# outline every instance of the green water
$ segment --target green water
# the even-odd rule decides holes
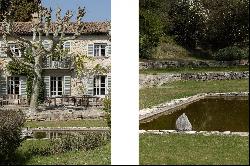
[[[189,104],[185,107],[170,114],[163,114],[159,116],[148,119],[146,123],[140,123],[140,129],[147,130],[176,130],[175,123],[177,119],[182,113],[186,114],[189,120],[192,125],[192,130],[199,131],[228,131],[249,132],[249,118],[248,97],[234,97],[220,98],[209,98],[200,100],[194,103]]]

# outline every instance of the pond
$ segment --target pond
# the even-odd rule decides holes
[[[192,130],[199,131],[224,131],[245,132],[249,132],[249,118],[248,97],[209,97],[190,104],[184,107],[180,108],[172,113],[164,113],[146,120],[140,123],[140,130],[176,130],[175,124],[177,119],[181,114],[185,113],[189,120],[192,125]]]

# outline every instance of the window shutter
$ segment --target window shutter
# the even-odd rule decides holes
[[[107,76],[107,92],[111,92],[111,75],[110,72]]]
[[[94,56],[94,44],[88,44],[88,56]]]
[[[26,86],[27,82],[27,78],[25,76],[21,76],[20,79],[20,95],[25,96],[26,98],[27,94],[26,90],[27,84]]]
[[[45,86],[45,94],[48,98],[50,95],[50,76],[44,76],[43,78]]]
[[[64,95],[70,95],[71,93],[71,76],[64,76]]]
[[[4,48],[2,47],[6,47],[6,44],[4,42],[0,41],[0,57],[7,57],[7,55],[4,51]]]
[[[106,48],[105,49],[106,53],[104,54],[108,57],[112,56],[111,55],[111,44],[107,44]]]
[[[51,57],[47,56],[44,58],[45,62],[44,61],[45,68],[49,68],[51,65],[50,66],[51,62],[50,59],[51,61]]]
[[[88,79],[87,84],[87,94],[90,95],[94,95],[93,92],[94,92],[93,89],[94,91],[93,87],[94,89],[93,84],[94,76],[90,76]]]
[[[6,95],[7,93],[7,78],[2,76],[0,76],[0,95]]]

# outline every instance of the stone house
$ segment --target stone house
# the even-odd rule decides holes
[[[42,74],[45,85],[45,92],[46,96],[51,97],[66,95],[70,95],[73,96],[85,94],[103,97],[109,93],[111,85],[111,77],[110,73],[111,63],[111,43],[109,39],[110,26],[110,22],[86,22],[81,30],[81,36],[75,40],[73,40],[64,42],[63,49],[68,51],[68,56],[65,58],[56,58],[46,57],[42,66],[43,70]],[[22,75],[11,75],[6,69],[6,64],[11,60],[3,51],[4,44],[2,40],[2,26],[0,26],[0,64],[4,70],[1,72],[0,81],[0,96],[8,94],[19,95],[22,97],[27,97],[27,77]],[[105,73],[99,74],[87,74],[81,77],[77,77],[75,68],[73,64],[73,58],[77,55],[84,55],[91,59],[84,65],[88,68],[92,68],[97,65],[107,69]],[[32,22],[16,22],[14,25],[14,32],[23,37],[32,41]],[[14,40],[9,44],[13,52],[17,54],[19,58],[23,58]],[[74,34],[74,23],[72,23],[67,30],[65,34],[69,36]],[[44,47],[50,47],[50,41],[44,37]],[[53,30],[53,23],[52,28]]]

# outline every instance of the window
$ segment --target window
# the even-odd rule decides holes
[[[20,85],[20,81],[19,77],[8,77],[8,94],[19,94]]]
[[[95,76],[94,79],[94,95],[105,95],[106,93],[106,76]]]
[[[105,50],[105,49],[107,45],[106,43],[97,43],[95,44],[94,45],[94,56],[105,56],[106,55]]]
[[[43,44],[44,49],[48,51],[51,47],[51,44],[49,40],[44,40],[42,44]]]
[[[63,92],[63,84],[62,77],[51,77],[51,81],[50,85],[51,95],[52,97],[57,96],[61,96]]]
[[[17,44],[9,44],[11,51],[16,55],[18,56],[16,57],[21,57],[21,51],[19,49]]]
[[[6,44],[5,43],[0,41],[0,57],[6,57],[8,55],[5,54],[4,47],[6,47]]]
[[[71,50],[70,51],[71,43],[70,41],[66,41],[65,43],[64,41],[63,48],[65,52],[66,50],[69,54]]]

